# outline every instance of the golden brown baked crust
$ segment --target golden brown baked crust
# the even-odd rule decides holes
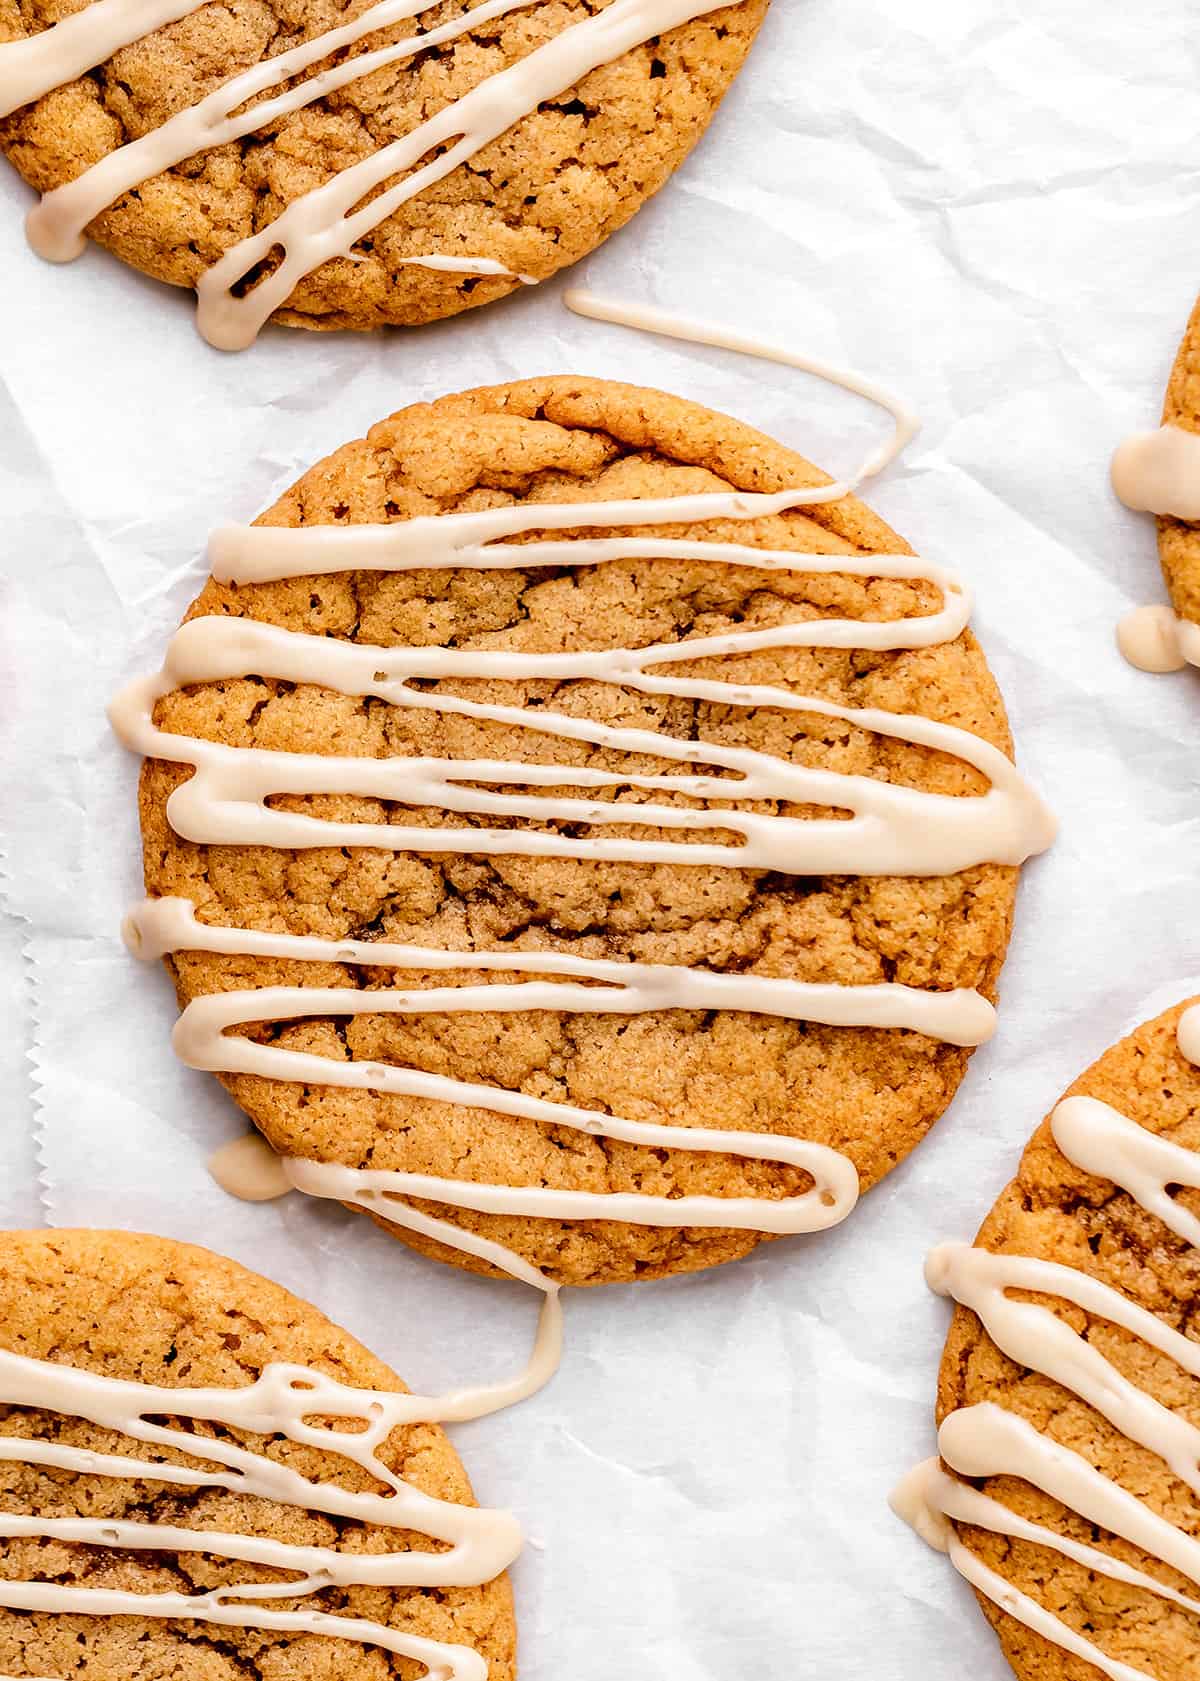
[[[1161,565],[1175,611],[1183,619],[1200,624],[1200,524],[1184,521],[1168,516],[1160,516],[1157,521]],[[1199,299],[1190,318],[1176,358],[1164,401],[1163,422],[1191,432],[1200,432],[1200,303]]]
[[[984,1249],[1052,1260],[1098,1279],[1191,1337],[1200,1280],[1200,1255],[1119,1188],[1074,1166],[1057,1150],[1047,1118],[1025,1150],[1017,1177],[1003,1192],[975,1240]],[[1194,1538],[1200,1538],[1200,1513],[1194,1496],[1156,1455],[1132,1442],[1073,1393],[1001,1355],[971,1311],[959,1307],[952,1322],[939,1377],[937,1421],[959,1407],[993,1400],[1084,1457]],[[1114,1658],[1165,1681],[1192,1676],[1200,1665],[1200,1620],[1147,1591],[1099,1576],[1049,1549],[957,1524],[962,1539],[982,1560]],[[1200,1151],[1200,1072],[1179,1053],[1175,1031],[1186,1002],[1145,1024],[1102,1056],[1064,1095],[1085,1095],[1107,1102],[1148,1131]],[[1058,1314],[1144,1391],[1196,1423],[1200,1421],[1200,1382],[1127,1332],[1055,1297],[1037,1299]],[[977,1485],[1023,1517],[1113,1555],[1193,1598],[1195,1585],[1126,1542],[1113,1539],[1022,1480],[991,1478]],[[998,1632],[1005,1654],[1021,1681],[1095,1681],[1100,1672],[1029,1630],[981,1595],[980,1603]],[[1179,1191],[1180,1202],[1200,1210],[1197,1192]]]
[[[147,890],[193,898],[203,922],[480,949],[501,944],[826,981],[994,990],[1008,939],[1016,871],[989,865],[940,879],[792,878],[760,871],[513,857],[420,857],[365,849],[284,850],[188,845],[170,830],[163,808],[186,770],[149,762],[140,791]],[[401,1063],[640,1119],[792,1134],[845,1150],[869,1187],[910,1151],[952,1098],[969,1053],[911,1032],[833,1028],[738,1013],[670,1011],[632,1017],[556,1013],[411,1019],[368,1015],[287,1025],[272,1042],[329,1056]],[[749,427],[674,397],[621,384],[559,377],[482,390],[403,410],[315,467],[262,518],[269,525],[382,521],[520,500],[613,499],[737,487],[762,491],[829,481],[805,461]],[[367,643],[534,649],[633,646],[806,617],[886,618],[935,609],[939,593],[929,584],[659,561],[610,564],[547,577],[545,570],[338,575],[238,588],[209,582],[191,612],[235,614]],[[280,1152],[385,1169],[584,1190],[783,1196],[807,1187],[807,1175],[775,1164],[630,1145],[430,1101],[230,1077],[226,1085]],[[630,768],[628,760],[499,725],[254,679],[199,686],[167,697],[155,714],[162,727],[242,745],[375,755],[421,752],[544,760],[547,752]],[[964,795],[984,791],[983,778],[960,761],[808,714],[737,710],[583,683],[458,684],[475,697],[546,702],[601,718],[768,749],[807,763]],[[673,668],[679,673],[778,683],[840,703],[922,713],[958,724],[1008,750],[1003,706],[975,640],[967,633],[948,645],[915,651],[774,650]],[[499,1240],[564,1282],[604,1282],[690,1270],[747,1253],[758,1235],[436,1211]],[[905,551],[904,543],[855,498],[742,525],[710,523],[706,536],[812,552]],[[401,985],[391,971],[182,953],[172,964],[180,1000],[250,984]],[[432,825],[441,815],[351,798],[313,798],[302,808],[330,817]]]
[[[385,220],[348,256],[329,261],[299,284],[278,319],[296,327],[360,329],[428,321],[500,298],[521,285],[517,279],[441,273],[399,263],[428,253],[494,258],[516,274],[545,279],[583,256],[623,224],[662,185],[703,133],[749,50],[770,0],[739,0],[636,48],[531,114],[446,179]],[[190,286],[236,242],[264,229],[295,198],[406,133],[454,99],[607,3],[603,0],[544,0],[543,4],[493,20],[473,34],[372,74],[242,139],[212,149],[145,182],[96,218],[89,231],[96,240],[136,268],[175,285]],[[0,121],[0,148],[39,192],[64,184],[127,141],[141,137],[243,70],[361,14],[366,0],[233,0],[210,4],[117,53],[106,66]],[[0,39],[21,39],[80,9],[88,0],[0,0]],[[416,20],[373,33],[351,49],[357,55],[461,16],[465,0],[441,0]]]
[[[249,1385],[273,1360],[305,1364],[354,1387],[404,1390],[395,1373],[308,1303],[224,1257],[172,1240],[120,1231],[53,1230],[0,1233],[0,1348],[100,1374],[170,1387]],[[312,1634],[286,1634],[150,1618],[33,1614],[0,1609],[0,1668],[7,1675],[96,1677],[98,1681],[240,1681],[289,1677],[299,1681],[418,1675],[421,1666],[357,1644]],[[44,1517],[123,1519],[262,1536],[299,1545],[338,1546],[340,1529],[369,1551],[397,1550],[402,1532],[349,1523],[238,1493],[84,1475],[0,1461],[0,1510]],[[423,1589],[329,1588],[305,1601],[305,1606],[369,1619],[432,1638],[476,1647],[488,1661],[490,1681],[514,1681],[516,1635],[509,1580],[504,1575],[482,1587]],[[52,1541],[0,1539],[0,1578],[147,1592],[203,1593],[234,1581],[278,1581],[279,1571],[209,1555],[135,1552]],[[395,1431],[379,1451],[384,1464],[430,1496],[475,1505],[465,1470],[441,1428],[415,1424]],[[0,1434],[45,1437],[101,1452],[130,1453],[130,1440],[84,1422],[0,1405]],[[269,1445],[270,1456],[312,1478],[337,1478],[344,1488],[373,1489],[375,1480],[341,1457],[276,1438]],[[261,1452],[263,1439],[217,1426],[210,1429]],[[175,1464],[188,1461],[172,1448],[139,1450]],[[407,1536],[408,1544],[425,1551],[433,1544],[421,1536]]]

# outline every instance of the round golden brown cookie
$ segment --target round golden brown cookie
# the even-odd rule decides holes
[[[1200,524],[1160,515],[1157,520],[1160,560],[1174,609],[1180,618],[1200,625]],[[1200,433],[1200,304],[1199,300],[1192,313],[1172,371],[1164,402],[1163,422],[1189,432]]]
[[[975,1241],[983,1250],[1059,1263],[1102,1282],[1192,1340],[1200,1281],[1200,1254],[1113,1182],[1076,1167],[1057,1147],[1048,1116],[1025,1150],[1016,1179],[1003,1191]],[[1079,1456],[1195,1541],[1200,1540],[1200,1511],[1194,1494],[1155,1452],[1134,1442],[1071,1390],[1007,1357],[985,1332],[974,1311],[957,1308],[939,1374],[938,1423],[959,1408],[993,1402]],[[1143,1587],[1110,1578],[1041,1544],[958,1522],[954,1527],[973,1555],[1128,1672],[1164,1681],[1200,1672],[1200,1616]],[[1141,1027],[1102,1056],[1064,1095],[1097,1098],[1143,1129],[1192,1151],[1200,1151],[1200,1071],[1182,1055],[1176,1029],[1187,1004],[1180,1004]],[[1048,1308],[1151,1399],[1194,1423],[1200,1418],[1200,1381],[1112,1320],[1054,1296],[1009,1292]],[[975,1486],[1023,1518],[1113,1557],[1196,1601],[1195,1583],[1022,1479],[1006,1476],[975,1480]],[[980,1603],[999,1635],[1005,1655],[1022,1681],[1093,1681],[1102,1671],[1016,1619],[980,1593]],[[1192,1213],[1200,1211],[1200,1194],[1180,1189],[1171,1193]]]
[[[1010,929],[1016,870],[988,865],[933,879],[798,876],[759,868],[521,856],[453,856],[333,847],[302,852],[186,843],[170,828],[165,803],[190,772],[155,760],[145,765],[139,794],[148,893],[192,899],[201,922],[480,951],[504,946],[826,983],[896,982],[922,989],[976,988],[993,999]],[[969,1053],[911,1030],[840,1028],[724,1009],[626,1015],[556,1011],[314,1019],[271,1030],[270,1043],[333,1058],[396,1064],[643,1121],[769,1133],[815,1141],[848,1154],[869,1187],[908,1153],[951,1101]],[[535,501],[618,500],[742,488],[763,492],[830,481],[798,456],[743,424],[672,396],[609,382],[557,377],[486,389],[403,410],[311,470],[259,522],[279,526],[371,523]],[[238,587],[210,581],[189,614],[234,615],[364,644],[538,651],[628,648],[816,618],[885,619],[935,611],[941,593],[930,583],[656,558],[558,569],[352,573]],[[775,1163],[626,1143],[451,1103],[232,1075],[225,1084],[281,1154],[380,1170],[588,1192],[783,1198],[809,1187],[804,1171]],[[161,729],[242,746],[373,756],[421,755],[581,764],[631,771],[631,758],[501,723],[252,678],[178,689],[156,707]],[[986,780],[963,761],[824,716],[628,691],[603,682],[471,679],[448,692],[530,708],[543,706],[672,736],[764,750],[802,764],[966,797],[986,791]],[[898,652],[780,647],[672,665],[675,674],[779,685],[839,704],[947,719],[1008,751],[1004,707],[976,642],[967,631],[945,645]],[[510,1247],[556,1280],[580,1285],[693,1270],[747,1253],[760,1234],[470,1213],[428,1209]],[[906,551],[903,542],[854,497],[747,522],[710,521],[690,535],[817,554]],[[181,1004],[213,991],[272,984],[411,988],[413,973],[184,952],[169,961]],[[333,818],[438,827],[445,813],[359,798],[307,796],[273,803]],[[599,799],[688,801],[685,795],[627,787],[590,790]],[[834,814],[762,802],[799,818]],[[673,832],[640,825],[632,832],[670,841]],[[669,772],[671,763],[648,759],[638,771]],[[691,840],[727,839],[711,828]]]
[[[629,219],[679,165],[705,129],[749,50],[769,0],[735,0],[647,40],[547,100],[353,242],[350,254],[331,256],[297,285],[275,318],[297,327],[361,329],[429,321],[499,298],[521,286],[520,275],[543,280],[583,256]],[[159,279],[191,287],[232,247],[267,228],[291,204],[402,137],[470,91],[611,4],[610,0],[517,0],[500,16],[492,3],[479,26],[406,56],[239,137],[200,151],[125,192],[93,219],[88,232],[123,260]],[[25,179],[42,193],[61,186],[131,142],[140,140],[235,76],[363,15],[360,0],[234,0],[205,4],[115,53],[109,61],[0,121],[0,144]],[[448,25],[471,9],[463,0],[443,0],[314,64],[312,73]],[[0,0],[0,40],[22,40],[100,0]],[[412,260],[428,257],[489,260],[506,272],[482,276],[423,267]],[[273,268],[278,254],[265,251],[238,291]]]
[[[0,1233],[0,1349],[57,1366],[167,1388],[246,1388],[274,1361],[300,1365],[354,1388],[400,1392],[405,1387],[385,1365],[313,1307],[224,1257],[179,1242],[124,1232],[51,1230]],[[0,1669],[6,1677],[94,1678],[98,1681],[243,1681],[246,1676],[314,1681],[419,1676],[425,1666],[363,1643],[326,1634],[222,1625],[197,1619],[0,1610]],[[6,1515],[163,1525],[312,1547],[373,1553],[431,1549],[428,1537],[241,1492],[74,1471],[0,1460],[0,1507]],[[207,1553],[79,1544],[71,1539],[0,1538],[0,1582],[47,1582],[62,1588],[203,1596],[230,1585],[287,1582],[291,1572]],[[321,1611],[476,1650],[488,1665],[489,1681],[513,1681],[516,1637],[508,1576],[502,1575],[480,1587],[331,1586],[307,1596],[263,1603]],[[2,1436],[212,1471],[213,1463],[57,1412],[0,1404]],[[429,1497],[474,1506],[465,1470],[440,1427],[414,1423],[394,1430],[378,1450],[382,1464]],[[384,1485],[342,1456],[274,1433],[268,1439],[225,1424],[195,1422],[199,1434],[250,1449],[310,1480],[373,1493]]]

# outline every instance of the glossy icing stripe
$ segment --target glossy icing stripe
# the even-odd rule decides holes
[[[6,116],[61,85],[74,80],[106,61],[116,50],[196,10],[199,0],[91,0],[90,4],[29,38],[0,42],[0,117]]]
[[[930,747],[965,760],[993,782],[988,794],[962,798],[795,764],[762,753],[613,727],[552,713],[471,701],[409,688],[408,675],[443,676],[481,669],[481,655],[458,661],[455,649],[362,649],[327,638],[298,638],[293,632],[227,630],[230,621],[218,617],[193,620],[178,633],[162,673],[130,684],[109,709],[114,728],[127,747],[147,757],[190,765],[197,773],[171,794],[167,813],[175,832],[196,843],[263,844],[292,848],[354,844],[425,853],[501,854],[762,868],[794,874],[948,875],[983,862],[1018,864],[1050,842],[1054,822],[1004,754],[966,731],[928,719],[846,707],[772,688],[702,680],[653,678],[628,669],[619,651],[588,670],[596,681],[738,705],[766,705],[833,718],[891,738]],[[415,758],[375,759],[233,747],[161,731],[153,723],[153,705],[179,681],[210,680],[218,670],[224,677],[253,673],[305,681],[350,694],[373,694],[394,704],[475,717],[654,757],[711,764],[740,773],[739,779],[652,776],[513,761]],[[466,814],[687,830],[725,829],[741,836],[743,844],[571,836],[540,829],[425,827],[327,820],[266,806],[272,794],[348,793]],[[722,803],[717,809],[490,792],[485,785],[661,788]],[[782,800],[849,809],[853,819],[803,819],[730,809],[734,799]],[[498,675],[532,677],[534,655],[518,655],[493,668]],[[185,651],[197,649],[200,658],[188,666]]]
[[[1052,1133],[1061,1153],[1074,1164],[1122,1187],[1144,1208],[1186,1242],[1200,1249],[1200,1221],[1177,1199],[1168,1194],[1171,1186],[1200,1189],[1200,1156],[1137,1125],[1108,1104],[1079,1095],[1060,1102],[1051,1116]]]
[[[654,1196],[639,1192],[602,1193],[466,1181],[410,1172],[364,1169],[304,1159],[285,1159],[284,1166],[295,1187],[309,1194],[360,1206],[399,1226],[433,1236],[455,1248],[468,1249],[462,1229],[444,1221],[439,1231],[412,1223],[412,1210],[403,1199],[413,1197],[480,1213],[575,1221],[605,1220],[635,1225],[765,1232],[776,1236],[824,1231],[846,1219],[858,1199],[858,1177],[852,1163],[838,1152],[810,1142],[744,1132],[723,1132],[705,1128],[654,1128],[647,1126],[630,1141],[650,1144],[654,1136],[670,1135],[658,1148],[704,1150],[796,1165],[814,1176],[813,1189],[792,1197]],[[503,1246],[495,1245],[489,1253],[469,1248],[506,1272],[544,1289],[549,1280]],[[622,1122],[604,1114],[604,1136],[622,1137]],[[555,1114],[553,1124],[573,1128],[578,1110]]]
[[[791,487],[777,492],[726,491],[586,504],[522,504],[372,525],[291,527],[230,524],[216,529],[208,543],[208,563],[216,581],[242,584],[348,570],[392,572],[458,566],[476,569],[599,564],[624,558],[709,560],[764,569],[930,581],[944,593],[942,613],[894,621],[822,621],[825,633],[838,639],[820,645],[889,648],[930,645],[951,640],[968,624],[971,608],[970,592],[958,574],[908,554],[809,553],[687,538],[633,537],[571,538],[565,543],[535,542],[506,547],[501,539],[536,532],[579,531],[582,508],[588,529],[693,524],[715,519],[742,522],[839,501],[895,461],[920,430],[919,418],[904,400],[873,379],[765,338],[651,307],[603,298],[579,287],[564,293],[565,307],[586,318],[786,365],[867,400],[891,417],[888,438],[866,454],[851,478]],[[853,635],[929,638],[925,640],[851,641]]]
[[[258,1600],[279,1597],[304,1598],[327,1586],[323,1578],[313,1577],[279,1585],[248,1584],[244,1589],[226,1589],[193,1596],[177,1593],[142,1593],[100,1588],[65,1587],[55,1583],[0,1580],[0,1607],[64,1615],[149,1617],[252,1630],[315,1634],[370,1646],[425,1664],[425,1681],[486,1681],[489,1665],[475,1649],[410,1634],[364,1618],[339,1616],[317,1609],[278,1609],[259,1603],[239,1603],[252,1593]]]
[[[667,308],[600,297],[584,288],[574,287],[566,291],[563,301],[570,310],[590,319],[688,343],[737,353],[791,368],[837,386],[887,411],[894,420],[893,432],[887,440],[865,458],[853,480],[855,485],[880,473],[897,458],[920,431],[920,421],[914,410],[878,381],[852,370],[837,367],[825,360],[797,352],[762,335],[695,320]]]
[[[283,1171],[300,1190],[361,1205],[403,1226],[413,1211],[395,1199],[408,1195],[469,1209],[563,1219],[618,1219],[628,1223],[712,1226],[786,1232],[819,1230],[844,1218],[857,1198],[857,1175],[843,1156],[813,1143],[710,1128],[664,1127],[387,1064],[338,1061],[230,1035],[229,1029],[255,1022],[330,1016],[539,1009],[626,1013],[679,1008],[731,1008],[840,1025],[905,1026],[958,1043],[978,1043],[992,1031],[994,1011],[981,996],[968,990],[939,994],[889,984],[852,986],[807,984],[754,975],[722,975],[700,969],[584,959],[558,952],[458,952],[372,941],[338,941],[202,924],[189,900],[167,898],[142,902],[127,919],[124,934],[132,952],[146,960],[189,950],[427,971],[480,970],[580,978],[592,984],[571,984],[571,979],[414,989],[297,986],[228,991],[194,999],[184,1010],[173,1033],[174,1048],[187,1065],[206,1070],[419,1097],[517,1116],[656,1148],[694,1149],[789,1163],[813,1175],[812,1190],[777,1202],[748,1198],[667,1198],[486,1185],[400,1172],[364,1171],[336,1163],[284,1162]],[[548,1281],[506,1248],[491,1243],[472,1252],[544,1289]],[[413,1229],[461,1247],[464,1233],[449,1223],[424,1215]]]
[[[26,219],[27,234],[37,254],[54,261],[70,261],[82,253],[86,226],[107,207],[150,178],[202,152],[260,131],[267,125],[378,70],[460,38],[489,21],[537,4],[540,0],[490,0],[450,22],[375,51],[350,57],[266,101],[258,96],[372,34],[429,10],[429,0],[379,0],[350,22],[262,61],[226,82],[196,104],[106,155],[70,182],[45,194]],[[505,273],[501,264],[489,263],[481,270],[475,260],[433,257],[403,260],[479,273]],[[166,0],[175,16],[178,0]],[[195,10],[196,0],[190,0],[184,11]],[[0,72],[5,60],[0,46]]]

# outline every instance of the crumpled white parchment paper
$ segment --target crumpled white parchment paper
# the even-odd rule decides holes
[[[1122,434],[1156,421],[1163,383],[1200,278],[1195,15],[1191,0],[1097,8],[1093,1],[777,0],[751,62],[698,153],[636,221],[576,274],[598,290],[756,327],[872,373],[916,402],[926,429],[870,499],[924,554],[963,570],[978,593],[977,628],[1008,699],[1022,761],[1063,818],[1060,843],[1026,872],[996,1042],[978,1053],[959,1098],[926,1144],[834,1234],[766,1247],[742,1265],[689,1279],[569,1299],[567,1356],[554,1386],[521,1408],[456,1432],[482,1499],[516,1507],[536,1542],[517,1567],[524,1681],[602,1681],[611,1675],[997,1681],[1009,1672],[963,1584],[887,1513],[887,1489],[932,1443],[932,1386],[947,1313],[922,1287],[921,1256],[935,1239],[972,1235],[1038,1119],[1073,1075],[1137,1019],[1182,994],[1199,963],[1197,676],[1139,676],[1115,654],[1112,625],[1125,607],[1161,594],[1151,523],[1117,507],[1106,485],[1107,456]],[[573,320],[560,307],[561,281],[433,329],[374,338],[271,332],[241,358],[213,353],[193,332],[190,303],[92,251],[73,268],[46,268],[22,244],[26,189],[0,176],[0,338],[0,702],[4,706],[0,977],[12,1002],[0,1018],[0,1219],[148,1227],[220,1248],[315,1299],[425,1389],[498,1374],[522,1362],[537,1306],[531,1294],[429,1265],[340,1209],[299,1199],[254,1208],[224,1198],[205,1174],[205,1156],[242,1123],[215,1083],[176,1065],[167,1042],[176,1010],[164,975],[130,961],[116,939],[121,909],[140,887],[133,764],[109,737],[103,706],[121,682],[152,665],[201,580],[205,534],[217,521],[251,518],[308,465],[403,403],[509,377],[568,370],[658,384],[752,420],[837,472],[855,464],[879,417],[797,375]]]

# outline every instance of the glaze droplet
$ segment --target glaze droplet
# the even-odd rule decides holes
[[[232,1140],[211,1155],[207,1164],[209,1172],[218,1185],[230,1195],[249,1202],[262,1202],[276,1199],[288,1193],[293,1188],[281,1160],[261,1136],[253,1132]]]
[[[1180,644],[1179,623],[1171,609],[1163,604],[1149,604],[1132,609],[1118,623],[1116,636],[1119,650],[1128,663],[1142,671],[1153,673],[1166,673],[1182,669],[1187,662]]]

